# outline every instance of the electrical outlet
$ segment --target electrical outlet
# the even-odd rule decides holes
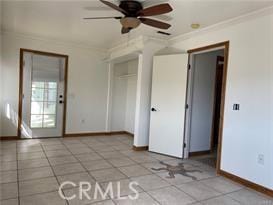
[[[258,164],[264,165],[264,155],[263,154],[259,154],[258,157]]]

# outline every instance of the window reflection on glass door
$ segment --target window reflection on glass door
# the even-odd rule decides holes
[[[57,86],[58,88],[57,82],[39,82],[35,81],[37,82],[32,82],[32,86],[31,107],[31,120],[30,124],[31,128],[54,128],[56,127],[57,107]]]

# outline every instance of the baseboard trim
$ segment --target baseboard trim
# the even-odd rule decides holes
[[[64,137],[82,137],[97,136],[108,135],[108,133],[104,132],[93,132],[91,133],[69,133],[64,135]]]
[[[125,132],[123,133],[131,136],[134,137],[134,134],[127,131],[123,131]]]
[[[147,146],[137,146],[133,145],[133,150],[136,151],[147,151],[149,147]]]
[[[120,135],[124,134],[129,135],[133,137],[134,137],[134,134],[127,131],[111,131],[113,132],[108,132],[108,135]]]
[[[126,134],[125,131],[115,131],[111,132],[106,132],[106,135],[119,135]]]
[[[190,152],[189,155],[189,157],[199,156],[209,154],[210,152],[210,150],[206,150],[204,151]]]
[[[233,181],[241,184],[245,186],[250,188],[267,195],[271,197],[273,197],[273,190],[270,189],[257,184],[242,178],[227,172],[222,170],[219,170],[218,174],[229,179]]]
[[[126,131],[115,131],[111,132],[98,132],[82,133],[69,133],[64,135],[64,137],[88,137],[95,136],[112,135],[121,135],[125,134],[134,137],[134,134]],[[0,141],[13,140],[20,140],[20,139],[24,140],[24,138],[20,138],[17,136],[0,136]],[[53,137],[41,137],[43,138],[39,138],[40,139],[51,138],[55,138]],[[38,139],[38,138],[32,138],[34,139]]]
[[[119,135],[126,134],[132,136],[133,136],[135,135],[126,131],[114,131],[112,132],[99,132],[83,133],[73,133],[65,134],[64,138],[65,137],[87,137],[96,136],[111,135]]]
[[[0,136],[0,141],[14,140],[18,140],[20,138],[17,136]]]

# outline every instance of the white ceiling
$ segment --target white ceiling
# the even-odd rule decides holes
[[[111,19],[107,20],[83,20],[83,17],[110,16],[120,15],[119,13],[107,8],[106,6],[97,0],[85,1],[56,1],[52,0],[44,1],[39,0],[33,1],[18,1],[11,0],[2,2],[2,30],[12,32],[57,40],[76,42],[80,42],[97,47],[104,48],[109,48],[119,42],[142,35],[163,37],[156,33],[157,29],[142,25],[128,35],[120,35],[121,26],[118,20]],[[226,1],[220,0],[216,1],[198,0],[200,1],[180,0],[170,0],[164,2],[169,2],[172,6],[174,10],[172,13],[168,14],[169,18],[164,17],[173,25],[168,31],[173,35],[169,38],[193,31],[190,27],[191,23],[200,23],[202,28],[257,10],[273,5],[273,1]],[[139,0],[144,1],[145,7],[165,1],[163,0]],[[119,4],[117,0],[113,3]]]

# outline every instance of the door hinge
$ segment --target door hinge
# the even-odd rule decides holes
[[[186,148],[186,143],[185,144],[184,142],[183,147]]]
[[[187,103],[185,106],[185,109],[188,109],[189,107],[189,105]]]
[[[191,68],[191,65],[189,63],[188,65],[188,70],[192,69]]]

